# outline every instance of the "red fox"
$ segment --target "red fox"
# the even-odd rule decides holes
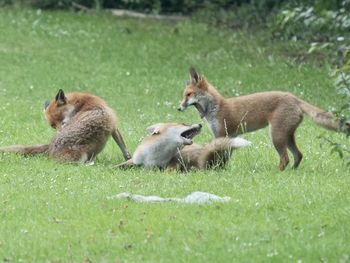
[[[246,146],[251,143],[241,138],[218,138],[203,146],[192,142],[193,137],[200,133],[201,128],[200,124],[189,125],[173,123],[160,123],[148,127],[147,130],[150,135],[144,139],[134,152],[132,159],[118,165],[119,169],[134,166],[143,166],[148,168],[157,167],[161,169],[167,168],[185,171],[192,169],[204,169],[222,167],[228,162],[232,149]]]
[[[55,159],[68,162],[85,162],[89,161],[99,153],[104,147],[110,135],[114,138],[121,150],[125,159],[130,159],[130,155],[127,150],[123,139],[120,133],[116,127],[116,116],[112,109],[99,97],[87,93],[77,92],[65,94],[61,88],[55,98],[50,102],[45,102],[45,107],[44,111],[45,117],[51,127],[57,130],[56,134],[49,144],[25,146],[19,145],[9,146],[0,148],[0,152],[9,152],[32,155],[37,154],[46,154]]]
[[[190,68],[190,80],[183,93],[183,99],[178,108],[179,111],[184,111],[188,106],[193,105],[198,110],[200,117],[205,119],[208,125],[215,137],[233,136],[234,137],[240,134],[257,130],[269,125],[272,141],[280,157],[279,169],[283,171],[289,163],[289,158],[287,152],[287,148],[292,152],[294,159],[294,163],[293,168],[297,168],[302,160],[302,154],[298,148],[295,141],[295,132],[302,119],[305,112],[314,122],[328,129],[338,131],[348,132],[350,129],[350,123],[343,123],[340,119],[336,119],[332,114],[324,111],[304,101],[292,94],[287,92],[276,91],[255,93],[250,95],[242,96],[226,99],[202,76],[197,73],[195,69]]]

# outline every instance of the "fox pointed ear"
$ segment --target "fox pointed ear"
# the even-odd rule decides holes
[[[163,124],[159,123],[148,127],[146,130],[150,135],[159,134],[160,130],[160,129],[162,125]]]
[[[45,111],[50,104],[50,101],[46,100],[44,103],[44,109]]]
[[[57,94],[55,99],[58,105],[62,105],[66,104],[67,100],[66,96],[65,95],[63,90],[61,89],[60,89]]]
[[[191,82],[195,83],[193,84],[198,84],[202,79],[202,78],[193,67],[191,68],[190,69],[190,78]]]

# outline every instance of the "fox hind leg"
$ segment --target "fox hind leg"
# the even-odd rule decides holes
[[[299,165],[303,157],[302,153],[301,153],[296,144],[295,139],[295,135],[294,133],[290,135],[288,139],[288,149],[292,152],[294,159],[293,169],[296,169]]]
[[[52,157],[59,160],[67,162],[80,163],[85,163],[89,161],[90,161],[91,157],[87,152],[81,150],[73,149],[69,148],[68,150],[67,148],[65,149],[52,151],[51,154]]]
[[[300,151],[297,146],[295,139],[295,132],[300,123],[302,122],[303,118],[302,112],[296,112],[295,115],[291,117],[289,128],[287,131],[288,135],[288,148],[291,152],[293,154],[294,162],[293,167],[291,168],[295,169],[298,167],[303,157],[302,153]]]
[[[280,157],[279,170],[283,171],[288,164],[289,160],[287,149],[288,149],[292,152],[294,159],[294,163],[293,168],[297,168],[302,158],[302,155],[297,146],[295,142],[295,138],[294,133],[298,126],[301,122],[303,118],[302,111],[293,105],[284,105],[284,107],[277,110],[272,119],[270,123],[271,135],[273,143]]]
[[[287,151],[287,139],[285,135],[279,131],[274,130],[273,126],[271,130],[272,141],[274,146],[278,153],[280,157],[279,169],[282,171],[285,169],[289,162],[289,159]]]

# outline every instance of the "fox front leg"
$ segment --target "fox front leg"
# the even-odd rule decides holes
[[[125,160],[127,160],[131,159],[131,156],[127,149],[124,141],[123,138],[118,129],[116,129],[112,132],[112,136],[115,141],[119,147],[122,152],[123,155]]]

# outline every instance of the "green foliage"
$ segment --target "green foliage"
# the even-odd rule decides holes
[[[36,8],[50,9],[63,8],[65,9],[73,7],[75,3],[89,8],[119,8],[135,10],[145,12],[162,12],[166,11],[173,12],[185,12],[190,10],[195,6],[202,3],[203,0],[192,1],[186,0],[181,1],[163,0],[0,0],[0,4],[11,4],[19,6],[28,6]]]
[[[349,139],[350,133],[350,46],[344,48],[343,53],[345,63],[337,70],[335,72],[335,86],[340,94],[345,98],[345,104],[338,108],[336,114],[342,118],[341,128],[347,130],[347,136]],[[332,152],[337,152],[341,158],[343,158],[346,164],[350,167],[350,147],[345,143],[340,143],[326,137],[326,141],[330,144],[332,148]]]
[[[90,8],[99,8],[103,6],[104,1],[109,1],[107,0],[0,0],[0,6],[3,5],[13,5],[21,7],[29,7],[45,9],[59,9],[57,8],[64,9],[70,8],[73,6],[73,2],[77,4],[83,5]]]
[[[285,9],[280,10],[276,17],[273,17],[272,25],[274,26],[275,36],[290,39],[290,38],[297,39],[304,39],[310,41],[335,41],[337,36],[340,34],[349,34],[350,30],[350,9],[349,0],[345,0],[341,2],[340,8],[335,9],[331,4],[332,10],[328,4],[322,5],[323,1],[315,1],[314,5],[302,4],[295,7],[287,5]]]
[[[148,13],[176,13],[189,14],[201,10],[205,10],[209,11],[211,15],[219,19],[219,17],[214,13],[219,10],[234,10],[232,9],[240,10],[236,7],[242,7],[242,12],[250,16],[248,11],[253,12],[252,16],[258,16],[262,18],[265,14],[283,1],[281,0],[265,0],[261,1],[251,0],[219,0],[215,1],[203,0],[143,0],[0,0],[0,4],[9,4],[29,6],[36,8],[68,8],[72,7],[74,3],[80,4],[87,7],[114,8],[119,8],[135,10]]]
[[[255,28],[262,27],[266,24],[267,18],[273,14],[285,1],[281,0],[269,0],[257,1],[251,0],[253,1],[241,1],[241,2],[232,4],[232,1],[226,1],[226,4],[222,3],[219,4],[215,2],[211,3],[209,0],[202,8],[198,10],[194,13],[194,17],[200,20],[216,26],[222,26],[228,28],[234,29],[241,28]]]

